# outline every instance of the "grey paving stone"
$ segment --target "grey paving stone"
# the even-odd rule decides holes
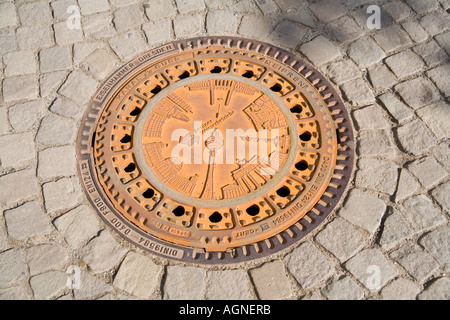
[[[344,220],[340,218],[336,218],[331,222],[326,225],[325,229],[320,232],[315,238],[317,242],[343,262],[358,252],[365,244],[365,238]]]
[[[419,239],[419,244],[424,247],[427,252],[432,255],[444,270],[448,272],[450,268],[450,228],[448,225],[444,225],[437,228]]]
[[[104,295],[108,293],[113,292],[112,286],[92,275],[88,272],[84,270],[81,270],[80,275],[80,284],[81,284],[79,288],[73,288],[73,294],[75,299],[88,299]]]
[[[11,106],[8,110],[8,114],[10,123],[13,128],[16,132],[20,132],[28,130],[32,127],[39,117],[39,114],[42,108],[42,100],[35,100],[33,101],[29,101]]]
[[[0,3],[0,28],[3,28],[11,26],[15,26],[19,23],[18,22],[17,16],[15,8],[14,3],[4,2],[6,3]]]
[[[113,22],[116,29],[119,32],[135,28],[141,25],[144,21],[140,10],[139,5],[132,5],[128,6],[122,7],[115,11],[114,14]]]
[[[421,14],[432,10],[437,8],[439,5],[437,1],[433,0],[428,1],[418,0],[406,0],[406,2],[416,13]]]
[[[39,26],[21,27],[16,30],[17,43],[21,50],[26,49],[35,49],[47,47],[51,46],[53,43],[53,35],[51,27],[46,25]]]
[[[328,278],[333,274],[334,269],[332,265],[318,249],[310,242],[305,242],[285,257],[285,262],[288,269],[303,289],[309,289]]]
[[[99,42],[86,42],[78,43],[74,44],[73,49],[74,55],[73,53],[74,64],[77,65],[81,62],[93,52],[101,47],[101,42],[97,41]]]
[[[167,300],[199,300],[203,299],[205,288],[205,283],[206,273],[204,269],[195,267],[177,266],[168,266],[167,268],[163,291],[163,298]]]
[[[26,251],[26,259],[29,269],[31,275],[35,275],[46,271],[53,270],[59,270],[64,268],[69,261],[69,257],[66,251],[62,246],[54,244],[41,244],[28,248]]]
[[[5,107],[0,107],[0,135],[4,135],[4,134],[8,133],[9,129],[8,118],[8,113],[7,115],[8,109]]]
[[[127,252],[127,249],[123,248],[120,244],[119,245],[107,230],[100,232],[100,235],[91,240],[84,248],[80,250],[80,255],[81,259],[85,262],[94,273],[98,273],[107,271],[118,265]]]
[[[24,285],[20,285],[18,286],[2,289],[0,289],[0,300],[31,300],[31,296],[28,292],[26,287]]]
[[[314,19],[312,14],[303,7],[299,6],[297,8],[293,9],[288,9],[290,10],[282,15],[285,19],[297,22],[303,25],[311,28],[315,28],[316,26],[316,22]],[[237,12],[241,12],[237,9],[236,8]]]
[[[448,14],[440,11],[436,11],[438,12],[433,12],[426,15],[421,18],[420,21],[421,26],[432,36],[447,30],[450,28],[450,19],[448,16]]]
[[[4,224],[0,224],[0,251],[4,251],[5,250],[9,247],[8,242],[6,231],[4,226],[2,225]]]
[[[290,280],[287,276],[284,264],[278,260],[265,263],[260,267],[250,270],[250,273],[256,290],[260,299],[265,300],[273,300],[271,299],[280,300],[289,298],[292,296]]]
[[[23,201],[36,196],[40,193],[40,189],[33,169],[27,169],[4,175],[0,177],[0,202],[6,205],[10,205],[18,202]]]
[[[48,220],[44,215],[39,205],[35,200],[31,202],[28,202],[16,208],[5,211],[4,215],[5,215],[6,224],[9,236],[15,239],[20,240],[47,233],[51,231],[51,226]]]
[[[385,129],[390,127],[390,126],[386,119],[385,114],[382,108],[378,105],[375,104],[353,111],[353,116],[356,121],[357,125],[360,130],[368,130]]]
[[[159,279],[163,269],[162,266],[155,264],[153,261],[146,257],[133,252],[129,252],[121,265],[113,283],[116,287],[127,292],[137,297],[146,299],[150,298],[159,285]]]
[[[379,291],[385,284],[398,275],[398,271],[394,264],[385,257],[383,255],[378,249],[369,248],[364,250],[345,263],[345,268],[357,278],[360,282],[362,284],[372,291]],[[380,270],[378,279],[374,279],[377,275],[373,270]]]
[[[147,49],[147,45],[141,35],[136,31],[131,31],[116,37],[112,38],[109,42],[112,48],[115,52],[121,59],[126,61],[145,51]]]
[[[318,19],[324,22],[329,22],[338,18],[346,14],[346,8],[342,5],[341,1],[335,0],[329,1],[321,0],[309,6],[310,10],[318,17]]]
[[[444,50],[450,55],[450,32],[445,32],[447,33],[440,34],[435,36],[435,39]]]
[[[374,158],[363,158],[358,161],[359,172],[357,172],[355,184],[359,187],[366,188],[389,194],[393,194],[397,186],[398,170],[398,166],[394,162],[386,160],[382,160]]]
[[[173,20],[174,26],[174,30],[176,37],[186,37],[198,35],[203,32],[204,24],[204,16],[199,13],[197,14],[183,15],[179,15]]]
[[[450,281],[447,277],[443,277],[438,279],[431,284],[418,296],[418,300],[449,300],[450,298]]]
[[[75,149],[71,146],[62,146],[60,147],[48,148],[39,152],[38,161],[38,177],[43,180],[48,180],[52,178],[61,177],[65,177],[69,176],[76,175],[76,162]]]
[[[104,49],[98,49],[88,56],[81,65],[86,72],[92,75],[95,79],[99,80],[103,80],[107,78],[117,67],[115,67],[119,64],[119,60],[114,54],[110,53]]]
[[[92,208],[85,205],[80,206],[71,210],[63,215],[54,220],[54,224],[60,233],[71,247],[77,249],[82,247],[88,241],[96,235],[97,235],[100,229],[100,225]],[[63,183],[59,182],[58,186],[64,187]],[[62,187],[61,190],[65,190]],[[45,189],[46,184],[44,184]]]
[[[443,142],[432,149],[432,151],[437,160],[449,171],[450,171],[450,144],[447,140],[447,142]]]
[[[252,291],[249,280],[248,274],[243,269],[234,269],[236,270],[209,271],[207,274],[207,283],[205,296],[207,300],[249,300],[252,296]]]
[[[230,10],[214,10],[216,11],[211,11],[207,13],[206,20],[206,27],[208,31],[208,34],[235,34],[237,30],[238,26],[238,17],[234,11]]]
[[[290,48],[295,47],[300,43],[309,30],[305,27],[299,26],[296,24],[287,20],[283,20],[278,24],[277,24],[273,31],[270,33],[269,38],[274,44]],[[331,55],[336,54],[332,50]]]
[[[414,51],[423,58],[428,67],[433,67],[447,60],[448,56],[444,49],[441,48],[436,41],[432,40],[425,43],[419,45],[413,48]]]
[[[301,46],[300,50],[304,54],[317,66],[318,66],[336,59],[341,55],[339,48],[332,43],[323,36],[318,36],[311,41]]]
[[[398,278],[392,282],[382,289],[381,294],[381,298],[384,300],[415,300],[416,296],[420,293],[420,289],[413,281],[403,278]]]
[[[395,155],[399,152],[390,134],[387,130],[377,130],[373,131],[362,131],[359,136],[358,140],[357,149],[359,155],[363,156],[386,155]]]
[[[45,73],[46,72],[51,72],[55,71],[68,70],[72,68],[72,52],[71,48],[67,47],[55,47],[47,49],[41,50],[39,55],[40,61],[40,71]]]
[[[33,26],[43,24],[50,24],[53,18],[48,4],[43,2],[37,2],[33,3],[29,3],[23,5],[18,8],[18,12],[22,26]]]
[[[258,39],[263,39],[269,34],[270,34],[273,28],[272,21],[270,17],[259,15],[261,14],[249,14],[243,16],[239,28],[239,33],[245,36]]]
[[[34,135],[30,132],[26,132],[24,133],[20,133],[0,136],[0,163],[1,167],[18,167],[25,162],[28,162],[34,159],[36,154],[35,149],[34,139]]]
[[[113,16],[108,12],[100,13],[95,15],[87,16],[83,17],[82,22],[82,26],[84,34],[87,38],[93,39],[97,39],[108,38],[116,34],[116,32],[112,24]]]
[[[60,22],[54,24],[55,39],[56,43],[60,46],[64,46],[73,44],[84,40],[83,34],[83,30],[75,28],[71,29],[67,27],[67,22]],[[87,25],[86,28],[83,21],[83,27],[87,35],[90,30]],[[90,20],[90,17],[85,18]]]
[[[439,225],[446,222],[445,216],[442,216],[438,209],[435,208],[430,200],[424,195],[416,195],[404,201],[400,209],[404,216],[409,222],[413,229],[417,232],[422,232],[426,230],[430,229]]]
[[[417,160],[409,165],[408,169],[416,176],[423,187],[428,189],[437,184],[446,177],[449,175],[443,168],[436,160],[433,156],[427,156],[427,157]]]
[[[274,0],[256,0],[255,2],[264,14],[268,14],[277,12],[278,10],[278,8]]]
[[[391,248],[404,239],[410,237],[413,233],[407,222],[399,212],[395,208],[392,214],[387,217],[384,222],[381,235],[379,242],[382,247],[387,248]]]
[[[15,31],[12,29],[0,29],[0,53],[2,54],[14,50],[15,46]]]
[[[195,11],[201,11],[205,9],[205,5],[203,0],[176,0],[176,3],[179,13],[183,14],[188,13]]]
[[[448,75],[450,72],[450,64],[446,64],[441,66],[440,66],[431,70],[427,71],[427,74],[436,85],[444,94],[446,97],[450,96],[450,81]],[[446,109],[447,111],[447,115],[448,113],[448,103]]]
[[[395,195],[395,202],[399,202],[403,200],[413,194],[419,189],[420,185],[414,178],[408,170],[404,168],[405,169],[402,169],[400,173],[398,182],[397,191]]]
[[[40,93],[42,98],[45,98],[56,91],[62,84],[66,78],[68,74],[68,71],[56,71],[54,72],[46,73],[40,75]]]
[[[58,0],[50,2],[54,17],[57,19],[64,20],[68,18],[73,15],[73,12],[67,9],[71,6],[77,5],[77,1],[75,0]]]
[[[386,59],[385,62],[393,72],[397,78],[403,78],[409,76],[422,70],[425,65],[420,57],[416,55],[412,50],[406,50],[391,56]]]
[[[62,178],[57,181],[43,184],[43,194],[45,206],[48,213],[52,213],[59,210],[68,209],[73,207],[78,204],[81,200],[83,195],[80,187],[76,178]]]
[[[51,271],[32,277],[30,280],[30,285],[34,293],[34,298],[38,300],[49,300],[55,298],[63,293],[67,288],[66,284],[68,277],[66,273],[61,271]]]
[[[355,40],[360,37],[364,35],[364,32],[355,21],[351,18],[347,16],[344,16],[326,25],[325,29],[332,39],[340,43],[344,43]]]
[[[336,280],[327,285],[322,289],[322,293],[330,300],[359,300],[364,297],[364,293],[362,289],[351,279],[347,276]]]
[[[107,0],[94,0],[96,1],[88,0],[78,0],[81,10],[82,15],[107,11],[111,9],[110,8]]]
[[[322,300],[326,300],[320,296],[316,291],[312,291],[303,296],[301,299],[302,300],[308,301],[309,300],[315,301]]]
[[[402,47],[407,46],[412,43],[407,33],[397,24],[392,24],[394,25],[384,27],[380,29],[375,33],[374,38],[377,42],[386,52],[390,52]]]
[[[355,79],[361,77],[361,73],[357,67],[352,60],[347,59],[335,62],[326,66],[325,72],[331,80],[337,84],[341,84],[347,81]]]
[[[154,21],[162,19],[168,19],[176,16],[176,8],[173,6],[172,1],[160,0],[149,0],[145,6],[145,11],[146,15],[151,22]]]
[[[420,282],[423,282],[430,277],[435,273],[439,266],[438,265],[431,256],[421,249],[418,245],[414,244],[407,242],[409,243],[404,244],[396,250],[390,253],[390,257],[399,263],[403,267],[405,268],[410,275]]]
[[[92,78],[79,71],[72,71],[69,75],[67,79],[62,86],[58,91],[61,95],[78,102],[81,103],[87,103],[95,92],[98,86],[98,82]]]
[[[376,101],[373,93],[366,83],[366,82],[359,78],[345,83],[341,86],[343,92],[348,101],[354,106],[362,106],[372,104]]]
[[[383,201],[357,189],[352,189],[343,207],[339,212],[339,215],[348,221],[366,230],[372,234],[376,231],[386,210],[386,205]]]
[[[415,155],[419,155],[430,148],[436,145],[436,140],[429,129],[425,125],[422,121],[416,119],[398,128],[397,133],[398,139],[401,145],[406,151],[406,152],[410,152]]]
[[[413,117],[413,113],[411,109],[409,109],[406,105],[396,98],[393,94],[389,93],[384,94],[378,97],[378,98],[387,110],[397,122],[401,124],[412,119]]]
[[[110,2],[113,6],[117,7],[121,7],[130,5],[139,3],[141,1],[139,0],[110,0]]]
[[[3,79],[3,98],[5,102],[17,101],[22,100],[29,100],[36,99],[39,95],[39,91],[37,78],[34,74],[32,75],[27,75],[10,77]]]
[[[229,6],[235,3],[230,3],[229,1],[225,0],[204,0],[204,2],[207,8],[222,9]]]
[[[450,197],[447,196],[450,194],[450,183],[448,182],[447,182],[439,186],[432,191],[432,195],[435,200],[448,212],[450,212]]]
[[[414,21],[405,21],[402,25],[402,26],[406,31],[410,37],[414,42],[419,43],[424,41],[428,39],[428,34],[421,26],[418,22],[413,20]]]
[[[389,71],[386,66],[381,64],[378,64],[368,69],[370,81],[371,82],[373,87],[377,90],[381,90],[389,88],[396,83],[396,81]]]
[[[399,1],[394,1],[396,2],[389,2],[383,5],[382,7],[396,22],[406,19],[411,13],[411,11],[409,7],[404,3]]]
[[[41,143],[47,145],[63,145],[72,143],[75,139],[77,133],[77,129],[76,124],[73,120],[65,118],[55,115],[49,115],[44,117],[42,121],[36,136],[36,142]]]
[[[233,2],[233,7],[237,12],[246,13],[260,13],[260,10],[256,4],[252,2],[247,1],[243,1],[241,0],[241,1],[234,3]],[[229,5],[229,1],[225,1],[228,3]]]
[[[172,22],[169,20],[161,20],[163,21],[151,22],[145,23],[142,28],[145,33],[147,40],[150,44],[161,43],[168,40],[172,38]]]
[[[372,39],[368,37],[364,37],[350,44],[348,48],[348,52],[349,57],[353,59],[360,68],[366,68],[382,60],[385,56],[384,52]]]
[[[26,264],[24,260],[23,255],[20,249],[13,249],[0,253],[0,288],[6,287],[13,284],[18,282],[26,278],[28,272]]]
[[[6,54],[2,57],[5,65],[4,73],[5,77],[37,73],[36,72],[37,68],[36,61],[34,53],[30,50],[21,50],[23,51],[18,51]]]

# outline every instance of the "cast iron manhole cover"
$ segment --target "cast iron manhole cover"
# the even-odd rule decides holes
[[[276,252],[293,244],[317,226],[330,214],[341,196],[350,177],[353,164],[353,151],[349,144],[353,139],[351,124],[342,101],[324,77],[293,54],[262,42],[230,37],[209,37],[177,41],[150,51],[125,65],[113,74],[97,92],[84,116],[78,139],[79,173],[90,201],[104,220],[125,238],[140,247],[167,258],[197,263],[233,263],[262,257]]]

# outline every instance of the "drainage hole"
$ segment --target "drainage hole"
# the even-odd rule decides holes
[[[284,187],[279,188],[276,192],[278,196],[283,197],[288,197],[290,194],[290,189],[286,186],[282,186]]]
[[[187,78],[191,75],[190,74],[188,71],[184,71],[183,73],[178,76],[178,77],[180,80],[183,79]]]
[[[160,85],[156,85],[155,88],[153,88],[150,92],[154,94],[155,94],[159,93],[162,89]]]
[[[127,143],[131,142],[131,136],[127,134],[125,134],[120,141],[122,143]]]
[[[243,74],[242,75],[242,76],[248,78],[252,78],[254,76],[254,72],[250,70],[248,70]]]
[[[144,192],[143,191],[142,196],[145,198],[149,199],[153,197],[155,193],[153,189],[149,188]]]
[[[310,141],[312,137],[312,134],[310,132],[306,131],[300,135],[299,134],[299,138],[303,141]]]
[[[282,86],[279,84],[278,83],[274,84],[271,88],[270,86],[270,90],[272,90],[274,92],[280,92],[282,90]]]
[[[132,172],[136,169],[136,165],[133,163],[131,163],[127,165],[128,166],[124,168],[124,171],[128,173]]]
[[[246,209],[246,213],[251,216],[256,216],[260,211],[260,209],[258,205],[254,204]]]
[[[222,220],[222,216],[219,212],[215,211],[217,212],[212,213],[209,217],[210,222],[215,223],[217,223],[221,221]]]
[[[298,105],[293,106],[295,107],[290,108],[291,113],[295,113],[298,114],[302,112],[302,108],[301,106],[297,104]]]
[[[304,170],[308,169],[308,163],[304,160],[302,160],[300,161],[295,164],[295,168],[300,171],[304,171]]]
[[[172,212],[175,216],[179,217],[184,215],[185,213],[185,208],[181,206],[177,206]]]
[[[218,66],[215,66],[214,68],[210,70],[210,73],[220,73],[222,72],[222,68]]]
[[[140,114],[141,110],[142,109],[135,107],[137,108],[135,108],[130,112],[130,116],[138,116]]]

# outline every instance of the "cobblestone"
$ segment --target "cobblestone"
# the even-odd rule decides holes
[[[31,26],[43,24],[50,24],[52,20],[52,15],[48,4],[40,2],[25,4],[19,7],[18,12],[21,23],[24,26]]]
[[[368,38],[362,38],[350,44],[348,52],[349,57],[353,59],[360,68],[366,68],[380,61],[385,57],[385,53],[383,51],[372,39],[367,37]]]
[[[425,30],[432,36],[433,36],[446,30],[450,28],[450,19],[447,14],[439,11],[440,12],[433,12],[426,15],[420,19],[420,23]]]
[[[398,139],[401,145],[405,150],[406,152],[410,152],[415,155],[419,155],[424,151],[436,145],[436,140],[428,128],[424,124],[421,120],[414,120],[398,128],[397,133]]]
[[[353,115],[360,130],[365,130],[384,129],[390,127],[384,115],[382,108],[377,105],[372,105],[367,107],[361,108],[353,112]]]
[[[20,249],[13,249],[0,253],[0,288],[6,287],[10,285],[18,282],[24,279],[27,275],[27,267]]]
[[[357,67],[352,60],[342,60],[331,64],[326,66],[326,72],[333,82],[337,84],[341,84],[347,81],[355,79],[359,77],[360,73]]]
[[[380,46],[384,51],[389,52],[393,51],[402,47],[407,46],[412,43],[407,33],[397,24],[392,24],[394,25],[384,27],[377,31],[377,32],[374,36],[374,38]]]
[[[343,277],[342,279],[338,279],[325,286],[322,292],[329,300],[359,300],[364,297],[364,293],[356,283],[348,277]]]
[[[84,33],[87,38],[94,39],[100,39],[113,36],[115,34],[115,30],[112,24],[112,20],[113,18],[111,14],[107,13],[102,13],[94,15],[85,17],[82,21],[82,26]]]
[[[356,180],[355,182],[357,186],[370,189],[381,192],[389,194],[393,194],[395,190],[397,185],[398,171],[398,166],[393,162],[386,160],[381,160],[373,158],[363,158],[358,161],[359,170],[356,176]]]
[[[103,49],[98,49],[91,54],[86,58],[82,64],[82,66],[86,72],[92,75],[95,79],[99,80],[103,80],[107,78],[116,68],[119,63],[119,61],[116,56],[110,53]]]
[[[47,145],[61,145],[68,144],[72,142],[76,135],[76,124],[73,120],[65,118],[55,115],[49,115],[43,118],[36,136],[36,142],[41,143]],[[54,133],[56,129],[60,133],[56,136]]]
[[[81,13],[84,14],[90,14],[94,13],[103,12],[109,10],[108,0],[98,0],[94,1],[90,0],[78,0],[81,9]]]
[[[164,299],[169,300],[201,300],[203,297],[205,289],[205,284],[206,272],[202,268],[174,266],[167,266],[166,279],[164,285]]]
[[[406,169],[402,169],[399,176],[399,179],[395,196],[395,201],[398,202],[403,200],[413,194],[418,190],[420,186],[418,182],[414,179],[410,172]]]
[[[5,168],[10,167],[18,167],[25,162],[28,162],[34,159],[36,155],[35,152],[34,138],[32,133],[28,132],[20,133],[2,136],[0,136],[0,165]]]
[[[90,77],[78,71],[73,71],[68,77],[64,84],[57,92],[64,96],[80,103],[86,103],[94,93],[98,85],[96,81]]]
[[[410,280],[403,278],[398,278],[391,283],[386,286],[381,292],[381,296],[383,300],[414,300],[420,291],[420,290],[414,282]]]
[[[337,20],[327,24],[325,29],[332,39],[338,42],[342,43],[346,43],[357,39],[363,36],[364,32],[353,19],[347,16],[343,16]]]
[[[30,280],[30,285],[34,293],[35,299],[40,300],[44,299],[47,300],[55,298],[63,293],[67,289],[66,284],[68,278],[66,273],[61,271],[50,271],[33,277]]]
[[[404,201],[401,210],[406,219],[409,221],[413,229],[417,232],[423,231],[437,226],[447,221],[446,220],[433,205],[431,201],[427,197],[423,195],[416,195]]]
[[[116,29],[119,32],[131,29],[140,26],[143,22],[143,18],[140,10],[138,5],[132,5],[130,6],[122,7],[114,12],[114,17],[113,22]]]
[[[50,95],[56,91],[62,84],[66,78],[68,74],[68,71],[55,71],[57,72],[53,72],[40,75],[40,91],[41,97],[46,97]]]
[[[429,1],[413,0],[406,0],[406,2],[416,13],[421,14],[432,10],[437,8],[439,5],[437,1],[433,0]]]
[[[166,19],[170,18],[175,17],[176,14],[176,10],[172,3],[172,1],[160,0],[149,0],[148,2],[147,0],[147,4],[145,7],[145,11],[146,15],[150,21],[154,21],[162,19]]]
[[[72,65],[72,53],[70,48],[66,47],[55,47],[53,48],[45,49],[40,52],[40,68],[41,72],[49,72],[56,71],[67,70],[71,69]]]
[[[111,285],[104,282],[96,277],[92,275],[87,271],[81,270],[80,277],[80,288],[74,288],[73,293],[75,299],[87,299],[96,297],[104,295],[113,291],[113,289]]]
[[[385,130],[377,130],[373,131],[363,131],[360,135],[358,141],[358,154],[363,155],[372,156],[379,155],[383,155],[387,156],[396,154],[398,150],[394,144],[393,140],[389,133]]]
[[[21,76],[17,76],[5,78],[3,82],[3,99],[7,102],[23,100],[29,100],[36,99],[39,94],[38,82],[35,75],[25,75]]]
[[[254,38],[259,39],[264,39],[267,34],[270,34],[273,28],[272,21],[270,17],[263,16],[256,14],[243,15],[239,28],[239,33],[245,36]]]
[[[263,13],[266,14],[275,13],[278,9],[277,5],[276,4],[273,0],[256,0],[256,3]]]
[[[206,26],[209,33],[214,34],[225,34],[236,33],[238,26],[238,17],[233,11],[229,10],[218,10],[216,11],[211,11],[207,14],[206,21]]]
[[[83,40],[83,30],[75,28],[71,29],[67,27],[67,22],[61,22],[54,24],[55,39],[56,43],[60,46],[64,46],[73,44],[79,42]],[[83,25],[86,35],[90,31],[89,26],[86,26],[84,22]]]
[[[371,83],[376,90],[381,90],[389,88],[396,83],[396,81],[389,71],[384,65],[380,64],[379,64],[372,67],[368,70]]]
[[[346,14],[345,7],[341,3],[341,2],[336,0],[328,1],[321,0],[315,3],[310,6],[311,11],[318,17],[318,19],[324,22],[329,22],[338,18]]]
[[[445,61],[448,56],[444,50],[438,45],[436,41],[431,40],[431,41],[421,44],[413,48],[414,52],[421,56],[427,65],[431,67],[435,66]]]
[[[323,64],[333,60],[339,57],[340,53],[339,49],[323,36],[320,36],[301,46],[300,50],[303,53],[316,65],[319,66]]]
[[[137,31],[134,31],[112,38],[109,42],[111,46],[118,56],[123,60],[129,60],[133,57],[147,49],[147,46],[141,35]]]
[[[10,29],[0,29],[0,53],[5,53],[14,50],[15,46],[15,34],[14,30]],[[5,21],[0,18],[0,21]]]
[[[447,182],[439,186],[432,191],[432,195],[435,200],[448,212],[450,212],[450,200],[448,196],[448,195],[450,191],[450,183]]]
[[[49,47],[53,42],[52,38],[53,36],[50,26],[43,25],[41,26],[20,27],[16,30],[16,34],[17,40],[18,45],[21,50],[26,49],[36,49],[45,47]]]
[[[449,56],[450,54],[450,32],[445,32],[447,33],[440,34],[436,36],[435,37],[436,40],[442,48],[446,51]]]
[[[443,277],[438,279],[428,286],[422,293],[418,295],[418,299],[421,300],[449,300],[450,298],[450,280],[447,278]]]
[[[252,293],[248,276],[246,272],[238,269],[238,270],[209,271],[207,275],[206,300],[248,300],[252,298]]]
[[[398,211],[394,209],[392,214],[388,215],[383,224],[383,227],[379,242],[381,246],[386,248],[390,248],[394,246],[404,239],[412,236],[413,232],[406,221]]]
[[[58,0],[50,2],[50,3],[53,13],[53,14],[56,19],[60,19],[63,20],[68,18],[74,13],[71,13],[67,12],[69,7],[73,5],[77,5],[77,1],[75,0]]]
[[[286,299],[290,298],[292,294],[290,289],[291,285],[286,273],[284,264],[280,261],[272,261],[274,262],[269,262],[258,268],[254,269],[250,271],[253,282],[256,290],[260,299],[264,300],[281,299]]]
[[[423,158],[414,162],[407,167],[418,179],[422,186],[428,189],[446,177],[448,174],[436,160],[433,156],[430,156]]]
[[[198,1],[194,0],[176,0],[177,7],[179,12],[182,14],[188,13],[194,11],[200,11],[206,8],[203,0]]]
[[[77,178],[61,178],[61,179],[43,184],[43,193],[44,201],[47,212],[51,213],[59,210],[66,209],[73,207],[78,204],[81,200],[82,196],[81,189],[76,179]],[[76,234],[72,236],[77,237]]]
[[[50,106],[50,111],[56,114],[66,117],[68,117],[76,119],[80,119],[84,111],[84,105],[82,105],[74,101],[65,99],[63,98],[58,98],[54,100]]]
[[[341,88],[343,92],[346,97],[351,103],[354,106],[362,106],[372,104],[375,102],[375,98],[372,92],[369,88],[367,84],[361,79],[357,79],[344,83]]]
[[[31,297],[24,286],[15,286],[17,287],[12,287],[4,289],[0,289],[0,300],[29,300],[32,298]]]
[[[405,21],[402,25],[402,26],[406,31],[410,37],[414,42],[419,43],[424,41],[428,39],[428,34],[421,26],[417,21]]]
[[[308,32],[308,28],[298,26],[298,25],[287,20],[284,20],[277,24],[273,31],[269,36],[269,39],[274,42],[281,46],[288,47],[293,47],[303,39]],[[323,52],[319,55],[318,59],[324,59],[324,54]],[[331,55],[335,54],[335,47],[334,49],[330,47]]]
[[[43,180],[47,180],[58,177],[71,176],[76,174],[75,151],[72,146],[63,146],[61,147],[49,148],[39,152],[38,163],[38,177]],[[59,159],[56,162],[55,159]]]
[[[6,66],[4,70],[5,77],[37,73],[36,72],[37,66],[34,53],[30,50],[23,50],[4,55],[3,59]]]
[[[378,97],[378,98],[382,103],[391,115],[400,123],[405,123],[413,118],[413,112],[406,105],[396,98],[392,93],[386,93]]]
[[[419,77],[419,78],[408,80],[396,86],[395,85],[395,89],[406,102],[408,105],[414,109],[416,109],[434,102],[439,99],[439,93],[438,91],[429,80]]]
[[[164,20],[166,21],[156,22],[150,22],[146,23],[143,25],[143,29],[147,38],[147,41],[152,44],[153,43],[160,43],[166,40],[167,39],[171,39],[172,37],[172,22],[168,20]]]
[[[450,64],[446,64],[446,65],[441,66],[431,70],[427,72],[427,74],[430,78],[436,85],[444,94],[446,97],[450,96],[450,80],[448,79],[448,75],[450,72]],[[448,104],[446,109],[448,110]]]
[[[44,272],[55,269],[61,269],[69,262],[69,257],[67,253],[64,248],[58,245],[52,244],[41,244],[27,249],[26,254],[26,258],[29,269],[31,275],[35,275]]]
[[[34,170],[30,169],[27,169],[4,175],[0,177],[0,203],[4,203],[6,205],[10,205],[18,202],[23,201],[36,196],[40,193],[40,189],[38,185]]]
[[[7,3],[0,3],[0,28],[3,28],[11,26],[15,26],[18,24],[18,20],[14,4],[6,2]]]
[[[421,70],[424,66],[424,64],[420,58],[412,50],[406,50],[391,56],[386,59],[386,63],[396,76],[398,78],[403,78],[411,75]]]
[[[390,2],[392,3],[388,3],[384,4],[382,8],[396,21],[400,21],[405,19],[411,14],[411,10],[410,9],[405,3],[401,2]]]

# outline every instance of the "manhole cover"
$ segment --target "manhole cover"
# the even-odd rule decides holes
[[[353,140],[351,124],[343,104],[331,86],[318,72],[290,53],[265,43],[245,39],[209,37],[174,42],[148,52],[125,65],[112,75],[97,92],[84,116],[78,139],[79,172],[89,199],[102,218],[121,235],[141,248],[168,258],[198,263],[232,263],[263,257],[293,244],[317,226],[333,209],[339,200],[350,177],[353,163],[353,150],[347,144]]]

